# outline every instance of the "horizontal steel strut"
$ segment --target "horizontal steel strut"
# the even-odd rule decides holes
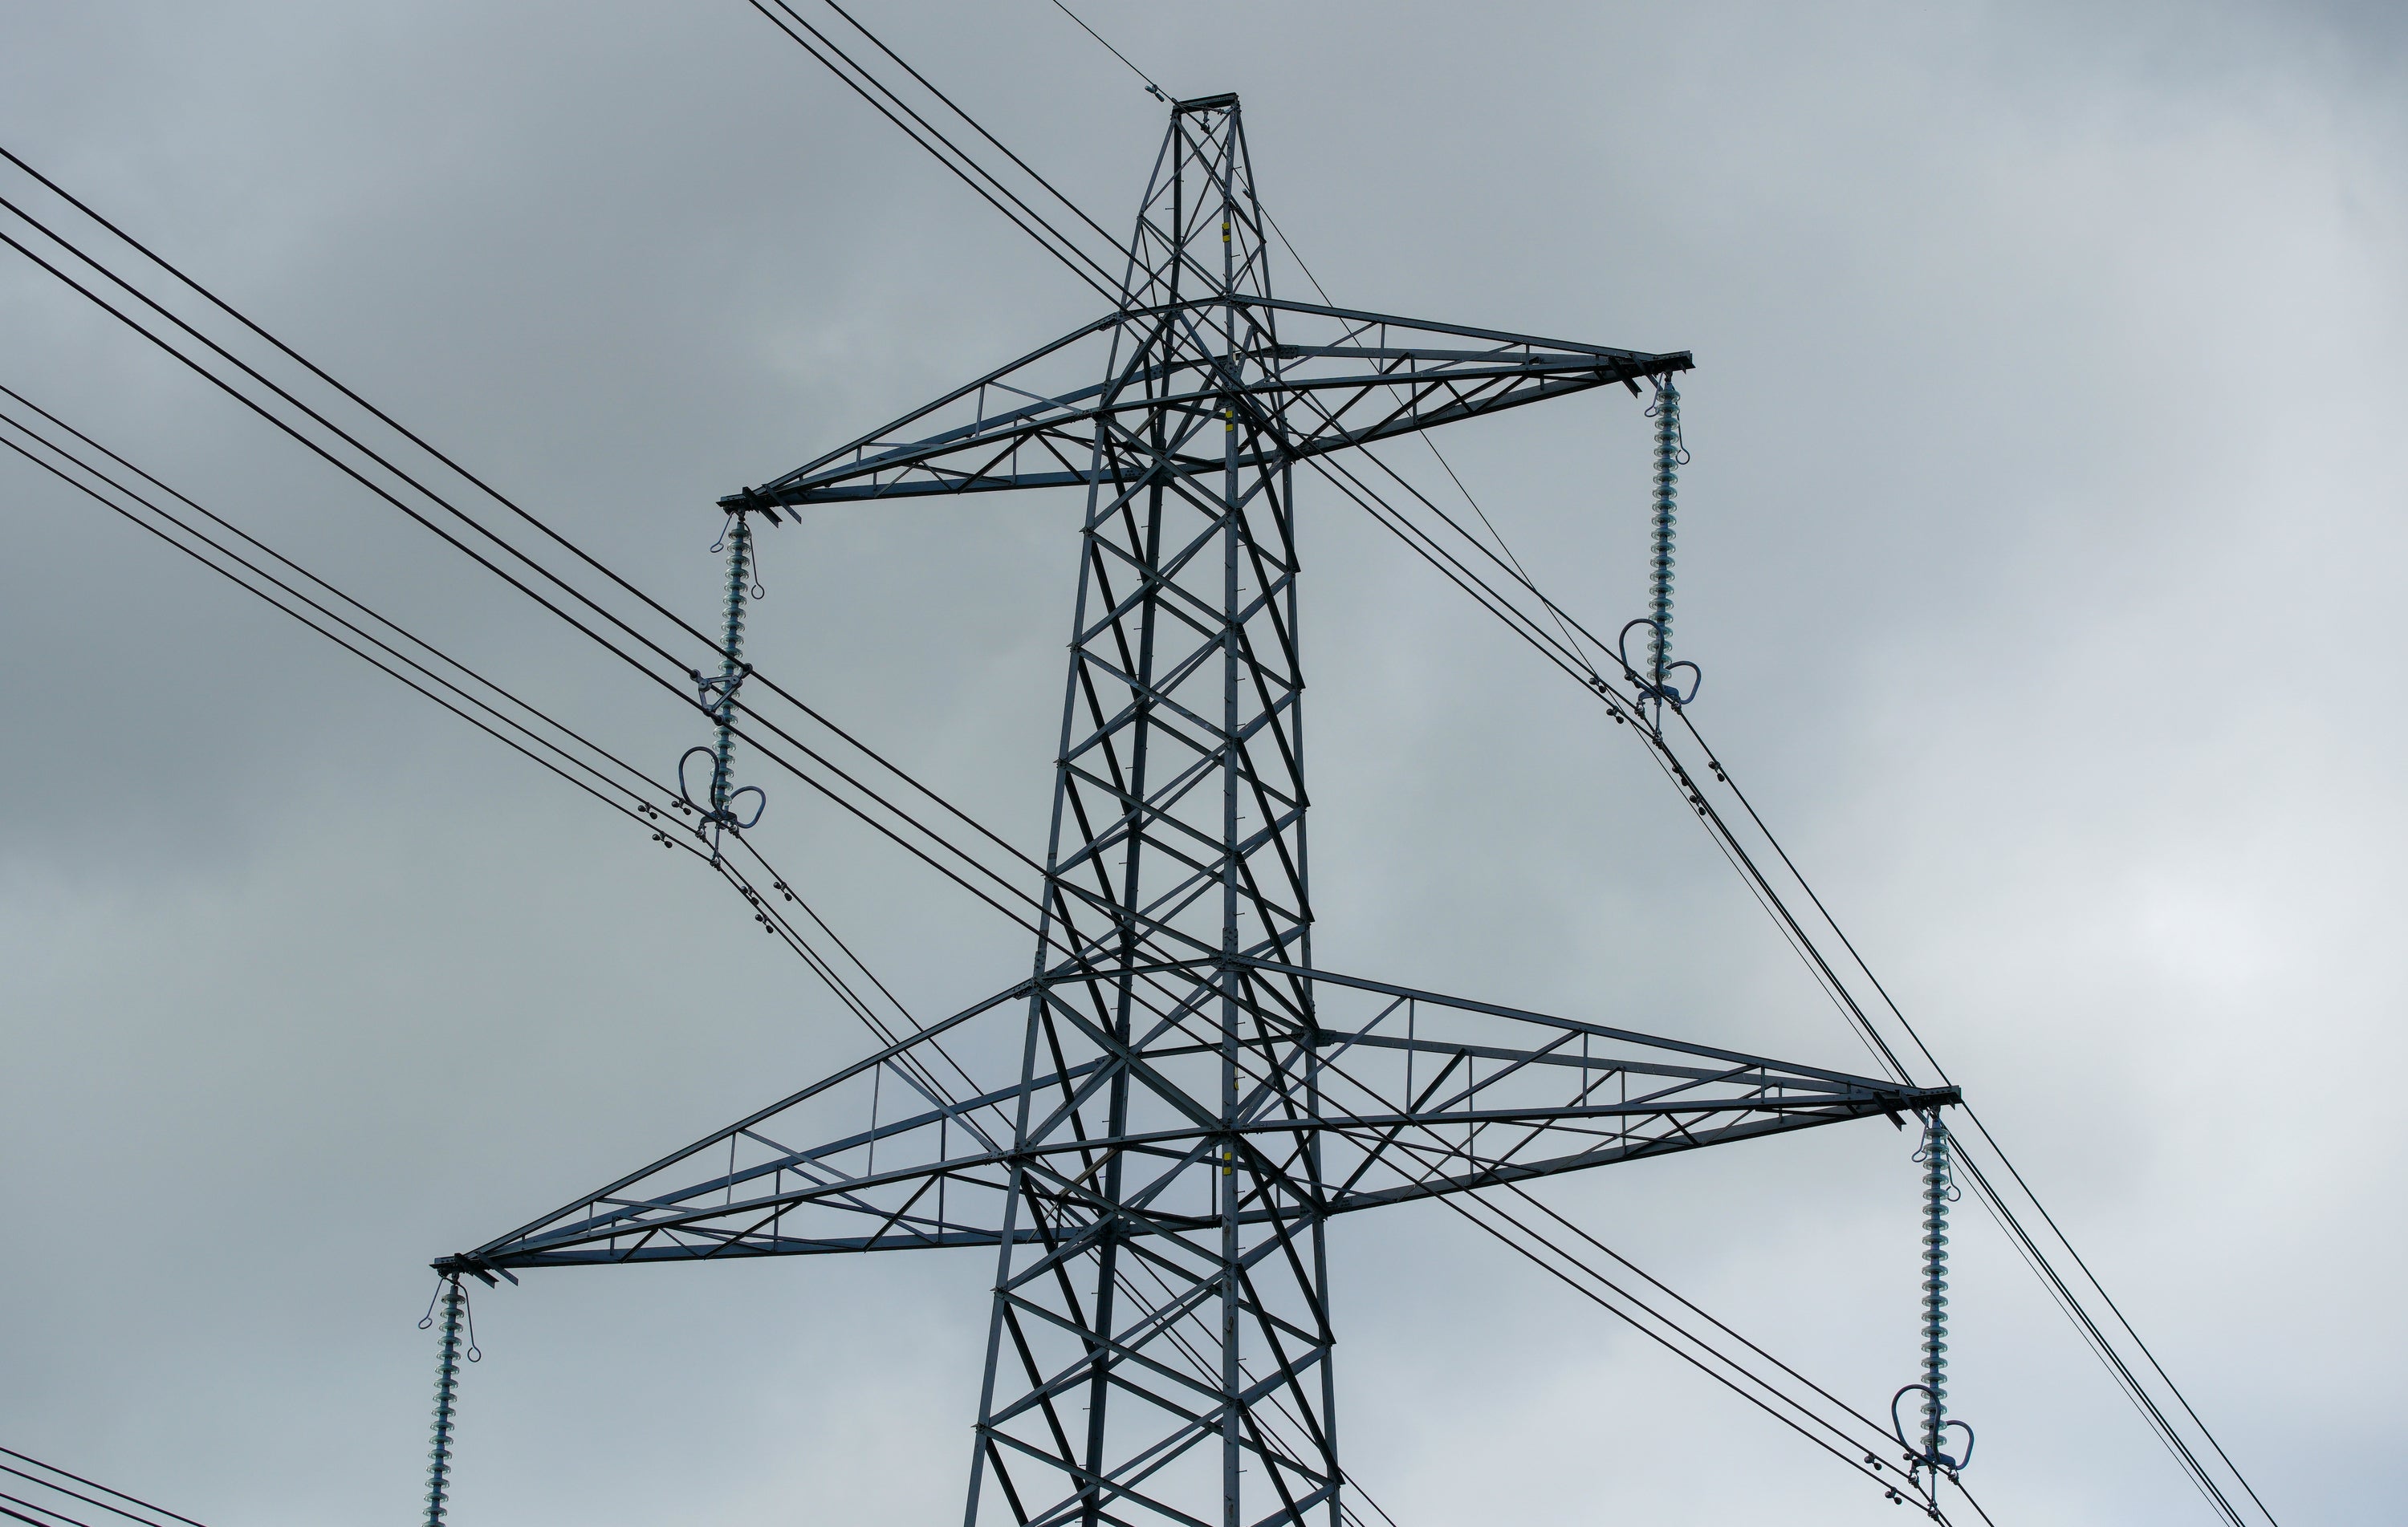
[[[445,1265],[466,1270],[999,1244],[1009,1177],[1016,1169],[1051,1173],[1079,1192],[1063,1159],[1141,1153],[1169,1168],[1206,1142],[1234,1137],[1265,1162],[1295,1153],[1297,1140],[1319,1135],[1338,1180],[1326,1182],[1314,1212],[1335,1214],[1859,1118],[1904,1116],[1957,1101],[1956,1089],[1917,1089],[1323,972],[1311,973],[1318,1024],[1299,1038],[1324,1060],[1324,1101],[1312,1116],[1282,1116],[1266,1091],[1230,1125],[1210,1116],[1097,1141],[1060,1134],[1023,1144],[978,1127],[980,1119],[1012,1114],[1024,1094],[1054,1113],[1095,1092],[1113,1063],[1103,1056],[968,1099],[928,1101],[868,1127],[785,1146],[793,1128],[816,1115],[846,1116],[845,1105],[812,1106],[835,1089],[820,1083],[768,1113],[703,1139],[632,1178]],[[1176,1045],[1157,1042],[1127,1063],[1149,1078],[1166,1067]],[[944,1023],[884,1054],[884,1065],[941,1041],[953,1028]],[[927,1190],[939,1177],[953,1187],[941,1218]],[[1354,1021],[1332,1027],[1333,1003],[1360,1003]],[[967,1015],[1009,1011],[1016,988]],[[1512,1128],[1469,1151],[1463,1135]],[[867,1063],[829,1080],[867,1084]],[[724,1158],[737,1144],[739,1165],[693,1173]],[[873,1143],[886,1165],[873,1173],[862,1169]],[[1308,1211],[1263,1206],[1243,1218]],[[1131,1230],[1160,1234],[1177,1216]]]
[[[776,506],[1111,482],[1097,442],[1142,438],[1147,421],[1169,414],[1210,424],[1232,405],[1255,417],[1310,416],[1310,425],[1264,432],[1265,458],[1240,456],[1241,471],[1293,462],[1604,385],[1632,384],[1692,368],[1687,352],[1656,354],[1255,296],[1202,294],[1172,305],[1126,310],[1085,326],[769,483],[725,496],[722,507]],[[1214,310],[1241,313],[1261,333],[1253,346],[1222,354],[1138,350],[1099,381],[1045,388],[1043,373],[1094,374],[1098,356],[1133,330],[1191,336],[1208,332]],[[1217,436],[1201,430],[1150,465],[1182,478],[1227,469]],[[1299,343],[1297,329],[1310,324],[1318,342]],[[1269,338],[1269,327],[1286,323],[1287,337]]]

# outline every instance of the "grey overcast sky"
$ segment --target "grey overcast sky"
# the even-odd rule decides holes
[[[1707,671],[1698,716],[1842,918],[2284,1521],[2396,1521],[2402,1494],[2402,938],[2408,28],[2396,6],[2258,4],[1086,5],[1087,18],[1178,94],[1240,92],[1264,198],[1340,302],[1696,356],[1683,502],[1681,642]],[[221,1526],[396,1522],[418,1509],[432,1376],[426,1261],[504,1230],[860,1052],[867,1041],[714,880],[535,767],[13,461],[0,463],[0,1439]],[[1094,314],[1095,299],[738,3],[15,3],[0,6],[0,138],[667,600],[709,614],[716,493],[771,476]],[[1305,497],[1322,958],[1340,967],[1839,1065],[1862,1056],[1626,735],[1345,504]],[[940,1521],[958,1512],[991,1262],[967,1255],[553,1273],[477,1298],[483,1359],[465,1382],[458,1523]],[[1348,1462],[1401,1525],[1896,1521],[1876,1493],[1435,1208],[1334,1236]],[[1028,846],[1041,839],[1076,509],[1033,500],[819,515],[766,537],[760,661]],[[0,380],[664,770],[692,729],[542,616],[14,259],[0,263]],[[1552,1201],[1738,1327],[1869,1409],[1913,1375],[1914,1191],[1906,1138],[1874,1123],[1561,1182]],[[1989,1225],[1965,1217],[1956,1403],[1982,1430],[1975,1478],[2000,1523],[2193,1523],[2208,1514]],[[1109,224],[1129,217],[1161,130],[1161,108],[1045,0],[860,0],[865,20]],[[1638,404],[1596,393],[1449,432],[1463,478],[1566,605],[1612,624],[1641,606],[1647,469]],[[918,866],[776,783],[761,838],[915,1007],[948,1011],[1025,969],[1020,936]]]

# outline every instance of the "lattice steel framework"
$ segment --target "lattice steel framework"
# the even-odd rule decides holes
[[[1324,971],[1312,962],[1293,469],[1304,458],[1571,392],[1686,370],[1688,360],[1283,301],[1270,293],[1264,229],[1234,95],[1177,103],[1138,219],[1121,303],[1112,314],[780,479],[729,497],[729,507],[1067,486],[1085,489],[1078,592],[1038,950],[1028,979],[531,1224],[437,1265],[486,1277],[538,1266],[988,1245],[998,1254],[965,1522],[1250,1526],[1338,1520],[1341,1502],[1326,1242],[1331,1218],[1367,1208],[1954,1100],[1936,1092]],[[976,1081],[947,1047],[1016,1017],[1017,1078]]]

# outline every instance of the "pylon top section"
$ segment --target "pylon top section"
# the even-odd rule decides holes
[[[1113,436],[1128,438],[1165,409],[1194,418],[1194,450],[1173,450],[1156,470],[1172,477],[1226,471],[1232,464],[1205,423],[1235,409],[1283,458],[1239,461],[1240,472],[1262,470],[1607,384],[1628,385],[1691,368],[1688,352],[1647,352],[1278,298],[1271,293],[1267,221],[1254,190],[1237,96],[1226,93],[1176,103],[1133,233],[1115,310],[767,483],[725,496],[726,508],[1104,484]]]

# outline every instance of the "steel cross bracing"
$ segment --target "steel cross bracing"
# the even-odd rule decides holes
[[[1038,949],[1030,978],[547,1217],[437,1265],[488,1277],[540,1266],[983,1246],[998,1254],[966,1523],[1338,1523],[1340,1493],[1325,1234],[1331,1218],[1363,1209],[1953,1101],[1954,1091],[1928,1091],[1320,970],[1312,961],[1292,470],[1297,459],[1590,387],[1685,370],[1689,357],[1611,350],[1274,300],[1236,98],[1178,103],[1139,217],[1118,311],[786,478],[729,498],[730,507],[1069,485],[1085,488],[1080,578]],[[1101,382],[1048,387],[1068,360]],[[1004,1073],[975,1082],[960,1055]]]

